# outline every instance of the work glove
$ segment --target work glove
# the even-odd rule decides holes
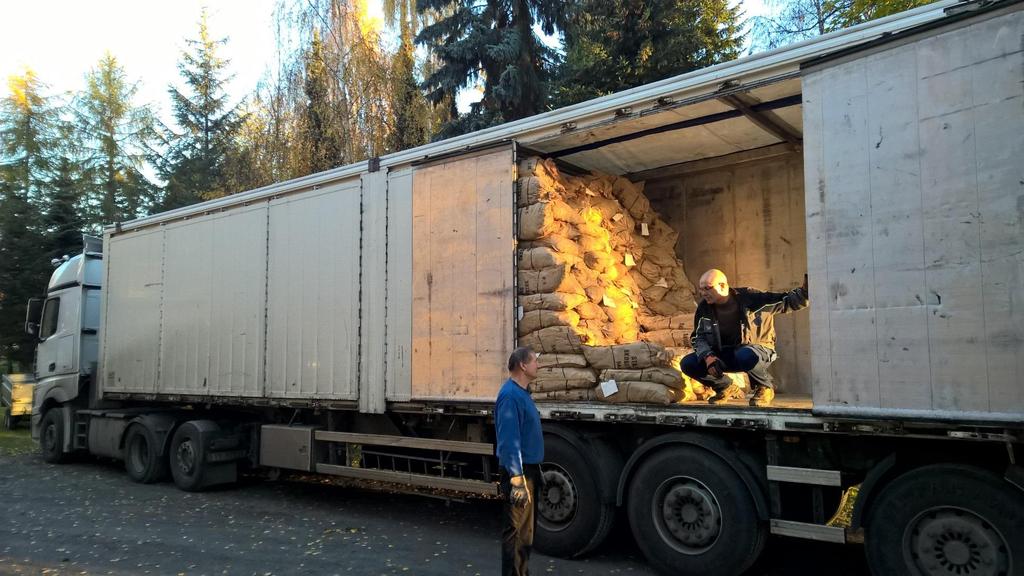
[[[523,475],[518,475],[510,478],[510,499],[513,506],[524,508],[528,506],[531,502],[531,496],[529,492],[525,476]]]
[[[705,359],[708,374],[714,378],[720,378],[724,373],[726,367],[724,362],[715,356],[713,355],[708,355]]]

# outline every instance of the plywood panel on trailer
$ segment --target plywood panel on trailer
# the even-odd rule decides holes
[[[267,373],[266,396],[280,398],[355,400],[358,392],[359,348],[359,271],[360,181],[355,179],[331,185],[323,189],[286,197],[272,201],[269,209],[270,235],[269,247]]]
[[[513,225],[513,163],[511,150],[507,149],[415,168],[413,175],[412,398],[418,399],[493,400],[504,375],[504,364],[513,346],[514,268],[512,264],[514,249]]]
[[[412,305],[413,245],[412,234],[413,226],[412,171],[409,167],[390,173],[388,177],[387,232],[387,305],[386,309],[387,327],[386,345],[387,349],[386,399],[393,401],[408,401],[411,397]]]
[[[103,326],[103,390],[107,392],[127,392],[152,393],[157,391],[160,347],[161,301],[163,290],[163,230],[154,230],[113,237],[108,236],[105,248],[106,281],[105,316]]]
[[[388,177],[386,172],[379,171],[362,175],[361,203],[362,219],[361,310],[361,333],[359,384],[359,411],[371,413],[383,413],[385,409],[386,273],[387,249],[387,197]]]

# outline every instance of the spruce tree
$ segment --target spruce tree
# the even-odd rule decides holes
[[[743,45],[738,4],[730,8],[730,0],[645,0],[641,2],[626,0],[583,0],[570,10],[564,37],[565,59],[560,71],[555,100],[556,105],[563,106],[659,80],[736,58]]]
[[[78,98],[77,119],[83,145],[85,170],[83,176],[87,186],[88,222],[97,230],[106,224],[133,219],[147,214],[155,204],[157,189],[144,175],[146,157],[154,142],[154,117],[148,108],[134,105],[133,100],[137,92],[137,86],[128,82],[123,69],[111,54],[107,53],[86,76],[86,89]]]
[[[208,26],[205,9],[199,23],[199,38],[187,41],[191,49],[182,53],[178,67],[185,84],[185,88],[169,87],[174,118],[180,132],[169,130],[165,135],[167,151],[159,163],[159,173],[167,183],[161,208],[166,210],[233,193],[226,185],[225,165],[227,156],[234,145],[234,138],[243,120],[238,113],[238,105],[230,106],[224,84],[230,79],[227,69],[230,62],[218,56],[217,49],[226,43],[225,39],[212,39]]]
[[[807,39],[871,20],[928,4],[936,0],[768,0],[766,4],[770,11],[770,15],[751,18],[751,52],[777,48],[783,45]]]
[[[28,369],[33,359],[34,340],[23,332],[27,300],[31,297],[43,294],[52,269],[49,263],[51,243],[46,234],[46,218],[43,208],[47,205],[54,164],[53,155],[58,143],[59,110],[57,104],[45,94],[47,88],[33,72],[26,70],[24,74],[9,78],[10,93],[0,104],[0,355],[7,361],[9,369],[16,362],[22,369]]]
[[[545,34],[552,34],[564,25],[566,3],[555,0],[425,0],[416,4],[419,11],[433,10],[448,15],[419,32],[416,42],[435,51],[442,65],[426,79],[424,84],[429,100],[436,104],[448,98],[451,103],[459,90],[477,81],[483,81],[483,99],[474,105],[468,114],[453,120],[441,130],[440,136],[446,137],[529,116],[546,110],[548,106],[548,82],[555,64],[556,53],[541,42],[533,27],[538,24]]]
[[[342,165],[346,162],[344,137],[341,123],[338,118],[331,97],[331,85],[333,80],[325,60],[324,50],[319,31],[315,30],[309,50],[306,56],[304,90],[306,98],[302,130],[302,142],[308,164],[305,168],[304,174],[319,172]]]

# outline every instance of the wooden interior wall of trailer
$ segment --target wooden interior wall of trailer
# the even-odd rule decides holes
[[[707,269],[718,268],[725,272],[733,286],[746,286],[768,291],[784,291],[801,285],[807,264],[802,155],[795,151],[765,159],[725,165],[710,169],[703,168],[700,162],[691,163],[694,170],[646,182],[646,192],[653,206],[670,225],[680,233],[676,250],[693,285],[697,285],[701,274]],[[809,318],[806,310],[776,318],[778,359],[772,368],[780,392],[810,394]]]

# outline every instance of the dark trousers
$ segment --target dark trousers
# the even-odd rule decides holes
[[[744,345],[742,346],[724,348],[720,351],[714,353],[726,366],[725,372],[746,372],[750,379],[752,388],[763,387],[774,388],[773,378],[767,368],[777,357],[774,350],[760,345]],[[731,385],[731,380],[723,374],[720,378],[714,378],[709,375],[706,364],[696,354],[692,353],[683,358],[680,364],[681,371],[688,376],[719,392]]]
[[[502,511],[502,535],[501,560],[503,576],[525,576],[529,574],[529,559],[533,543],[535,524],[535,513],[538,494],[536,489],[542,484],[539,465],[524,465],[524,473],[531,498],[530,506],[518,507],[512,504],[510,495],[511,489],[510,476],[503,467],[500,476],[500,486],[504,499]]]

